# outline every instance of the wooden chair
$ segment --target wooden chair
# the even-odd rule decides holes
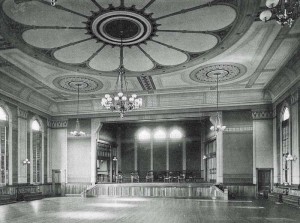
[[[154,178],[154,176],[153,171],[148,171],[146,177],[146,182],[153,182]]]
[[[122,183],[123,181],[123,175],[122,171],[118,171],[118,173],[116,177],[116,183]]]
[[[186,176],[186,174],[184,173],[180,173],[180,175],[178,177],[178,183],[182,183],[185,182]]]
[[[172,172],[166,172],[164,176],[164,182],[166,182],[170,183],[172,178]]]
[[[138,172],[131,172],[131,183],[135,182],[139,182],[139,177]]]

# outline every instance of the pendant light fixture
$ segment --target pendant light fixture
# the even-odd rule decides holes
[[[223,126],[221,122],[219,108],[218,102],[219,100],[219,94],[218,87],[219,77],[220,73],[216,73],[215,75],[217,76],[217,114],[215,124],[212,126],[210,128],[211,131],[219,132],[220,131],[224,131],[226,128],[226,126]]]
[[[76,123],[75,130],[69,133],[72,135],[75,136],[85,136],[85,132],[81,131],[80,128],[80,123],[78,118],[76,119]],[[76,84],[77,88],[77,100],[78,98],[77,103],[77,117],[79,114],[79,89],[81,85],[82,84],[77,83],[79,84]]]
[[[120,64],[118,70],[118,76],[115,87],[115,91],[116,92],[111,95],[109,94],[105,94],[105,95],[102,99],[101,103],[103,107],[114,112],[118,112],[120,114],[120,118],[124,118],[124,113],[128,111],[135,110],[141,108],[142,104],[142,98],[138,98],[136,94],[132,94],[131,96],[128,95],[127,90],[127,84],[124,65],[123,62],[124,57],[123,54],[123,41],[122,43],[123,35],[123,31],[120,31],[120,40],[121,38],[120,47]]]

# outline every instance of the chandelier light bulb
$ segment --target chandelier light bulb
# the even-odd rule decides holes
[[[267,0],[266,2],[266,6],[269,8],[273,8],[277,6],[279,2],[279,0]]]
[[[260,19],[265,22],[271,19],[276,19],[277,23],[282,26],[286,26],[292,27],[294,21],[299,17],[300,7],[300,1],[298,0],[293,1],[289,0],[281,0],[283,1],[275,0],[267,0],[265,4],[268,9],[269,7],[269,10],[262,11],[259,16]]]
[[[105,94],[105,98],[109,98],[111,96],[109,94]]]
[[[137,95],[133,94],[128,99],[127,95],[129,95],[127,91],[127,86],[126,75],[125,77],[126,70],[123,63],[124,59],[123,50],[122,40],[123,34],[123,30],[121,30],[120,33],[121,40],[120,51],[120,64],[118,70],[118,77],[116,83],[115,90],[119,90],[113,94],[116,94],[117,96],[110,98],[112,97],[106,97],[106,95],[105,94],[105,98],[107,98],[107,102],[102,100],[102,106],[109,110],[113,112],[117,112],[120,114],[120,118],[124,117],[125,112],[134,110],[139,109],[142,105],[142,100],[138,100]]]

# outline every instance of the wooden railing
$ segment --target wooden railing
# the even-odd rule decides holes
[[[173,183],[129,183],[125,184],[97,184],[94,186],[89,188],[82,192],[82,197],[99,197],[103,196],[122,197],[169,197],[192,198],[208,198],[222,200],[228,200],[228,190],[223,191],[216,187],[208,183],[197,184],[197,183],[192,184],[188,183],[177,184]]]

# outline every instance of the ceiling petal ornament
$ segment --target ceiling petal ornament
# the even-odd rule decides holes
[[[246,67],[241,64],[233,63],[223,63],[221,64],[212,64],[203,66],[198,68],[191,72],[190,77],[193,80],[197,82],[209,84],[218,82],[217,81],[221,82],[227,82],[238,78],[244,75],[247,71]]]
[[[0,29],[0,34],[9,39],[19,49],[29,55],[49,64],[72,71],[78,71],[89,74],[111,76],[115,76],[115,71],[118,67],[121,38],[121,30],[123,34],[124,56],[124,64],[127,76],[138,77],[142,73],[148,76],[172,72],[198,65],[217,55],[236,42],[242,35],[236,35],[249,27],[254,20],[245,15],[254,13],[257,7],[251,0],[220,0],[216,1],[206,0],[193,1],[161,0],[149,0],[145,1],[131,0],[126,1],[94,0],[89,1],[83,0],[74,1],[70,0],[64,0],[52,7],[47,1],[27,0],[17,4],[10,0],[0,0],[0,19],[4,21]]]
[[[70,92],[70,91],[76,93],[78,89],[78,85],[80,85],[80,92],[84,93],[88,93],[97,91],[102,89],[103,87],[103,83],[100,81],[96,79],[91,77],[73,76],[63,76],[65,77],[60,77],[56,78],[53,80],[53,84],[58,88],[65,91]]]

